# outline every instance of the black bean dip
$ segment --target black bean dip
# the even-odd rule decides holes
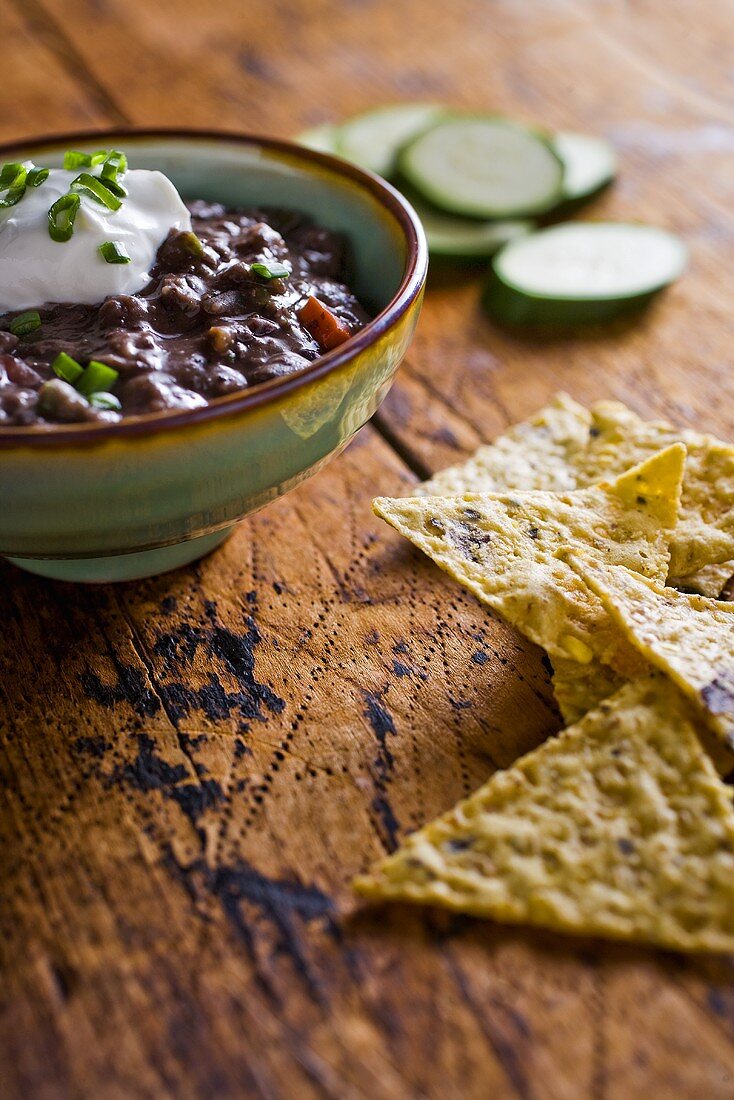
[[[39,306],[41,329],[19,337],[9,332],[13,314],[0,315],[0,426],[119,420],[120,416],[200,407],[217,398],[299,370],[366,324],[369,317],[345,283],[345,244],[340,236],[295,213],[269,209],[231,209],[202,201],[189,202],[193,233],[172,231],[159,248],[149,285],[138,294],[108,297],[98,305],[70,304]],[[123,412],[95,407],[52,371],[52,364],[61,351],[82,364],[97,359],[120,373],[113,389]],[[252,270],[253,263],[272,269],[278,261],[291,271],[287,278],[269,278]],[[329,321],[325,337],[322,319]]]

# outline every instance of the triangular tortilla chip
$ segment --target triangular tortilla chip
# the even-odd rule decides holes
[[[482,446],[468,461],[442,471],[415,489],[416,495],[449,495],[534,489],[557,491],[586,487],[615,476],[677,440],[685,442],[689,455],[682,496],[680,522],[671,542],[671,584],[709,596],[718,596],[727,580],[734,574],[734,549],[734,447],[708,436],[678,429],[663,421],[644,421],[620,402],[602,401],[588,410],[561,393],[552,403],[527,422],[515,426],[491,445]],[[719,570],[701,571],[705,566],[726,562]]]
[[[720,597],[726,585],[734,574],[734,561],[729,561],[722,563],[705,566],[693,573],[682,576],[669,575],[666,583],[670,586],[685,592],[690,592],[713,598]]]
[[[450,812],[408,838],[400,849],[354,883],[358,892],[370,898],[439,905],[474,915],[512,923],[528,923],[573,933],[652,943],[687,951],[734,951],[734,814],[729,793],[702,752],[689,716],[688,703],[663,677],[642,679],[626,686],[582,720],[502,772]]]
[[[552,658],[571,658],[587,664],[596,655],[622,673],[638,668],[637,654],[627,646],[594,595],[569,566],[555,555],[560,549],[591,549],[612,563],[625,565],[648,576],[663,578],[667,570],[669,531],[675,522],[686,449],[678,443],[621,476],[614,484],[559,494],[538,491],[458,497],[376,498],[373,510],[530,639],[545,648]]]
[[[415,495],[456,496],[464,494],[538,489],[559,492],[579,488],[574,460],[588,444],[591,416],[588,410],[563,393],[559,393],[552,402],[527,421],[515,425],[491,444],[483,446],[466,461],[443,470],[416,488]]]
[[[618,690],[624,684],[624,679],[611,668],[594,657],[586,666],[570,659],[557,658],[552,661],[553,667],[552,683],[555,697],[564,720],[568,726],[578,721],[589,711]]]
[[[683,441],[688,452],[678,525],[671,543],[670,576],[683,577],[709,564],[720,563],[734,558],[734,447],[713,437],[689,430],[680,430],[663,421],[644,421],[622,404],[615,402],[600,402],[592,407],[592,423],[588,446],[577,461],[580,482],[595,481],[604,476],[612,476],[625,466],[641,461],[645,456],[678,441]]]
[[[625,636],[651,664],[665,671],[705,713],[712,728],[734,748],[734,604],[715,601],[655,584],[624,568],[610,567],[588,554],[570,553],[564,556],[583,580],[602,600],[608,612]]]

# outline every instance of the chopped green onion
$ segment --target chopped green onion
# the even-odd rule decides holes
[[[55,374],[64,381],[72,385],[83,375],[84,369],[78,362],[66,353],[60,352],[53,361],[52,368]]]
[[[78,194],[67,193],[55,201],[48,212],[49,233],[52,239],[57,242],[66,242],[72,237],[74,223],[81,201]]]
[[[127,189],[116,179],[104,177],[100,177],[100,182],[117,197],[121,199],[127,197],[128,193]]]
[[[123,203],[106,187],[103,181],[87,172],[82,172],[71,182],[71,188],[81,191],[101,204],[114,211],[118,210]]]
[[[17,315],[10,323],[10,330],[13,335],[21,337],[41,328],[41,320],[39,312],[34,310],[32,311],[27,311]]]
[[[131,258],[122,242],[112,241],[105,241],[99,247],[99,251],[106,262],[113,264],[126,264],[131,262]]]
[[[13,186],[17,186],[24,181],[27,173],[27,169],[23,164],[16,162],[6,162],[0,170],[0,190],[4,190]]]
[[[49,176],[49,168],[32,167],[28,172],[26,181],[28,186],[35,187],[33,188],[40,186]]]
[[[128,167],[127,157],[124,153],[118,150],[110,150],[102,168],[101,177],[107,179],[111,178],[116,180],[118,175],[124,175]]]
[[[79,380],[76,387],[79,392],[85,395],[110,390],[119,376],[119,372],[103,363],[92,359],[86,367],[82,376]]]
[[[108,150],[99,150],[92,154],[74,150],[69,150],[64,153],[63,167],[67,170],[73,170],[80,167],[92,167],[102,163],[106,160],[109,154]]]
[[[104,410],[121,411],[121,404],[118,398],[113,394],[105,392],[95,392],[90,395],[88,399],[91,406]]]
[[[277,261],[272,261],[268,263],[256,262],[251,265],[251,270],[256,274],[268,280],[277,279],[288,278],[292,272],[283,264]]]
[[[191,231],[185,231],[180,234],[178,239],[183,248],[187,251],[196,256],[201,256],[204,252],[204,245],[197,235]]]
[[[5,192],[0,199],[0,208],[6,208],[17,204],[26,192],[27,170],[23,164],[13,162],[5,163],[0,171],[0,192]]]
[[[0,199],[0,208],[7,208],[17,204],[23,197],[27,188],[23,185],[22,187],[9,189]]]

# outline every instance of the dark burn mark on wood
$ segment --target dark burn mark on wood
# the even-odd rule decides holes
[[[281,714],[286,703],[266,684],[255,677],[255,648],[263,639],[251,613],[244,614],[244,631],[238,633],[218,622],[216,602],[206,600],[205,613],[208,621],[205,627],[184,622],[173,631],[160,634],[153,646],[154,652],[163,660],[167,673],[177,677],[161,687],[160,693],[166,710],[174,723],[178,723],[193,711],[201,711],[213,722],[236,715],[243,719],[265,721],[268,713]],[[180,674],[191,667],[200,651],[206,656],[208,665],[207,684],[192,688]],[[226,690],[212,661],[217,662],[237,681],[237,689],[230,691]],[[246,597],[249,604],[254,604],[257,595],[250,591]]]
[[[160,605],[160,609],[163,614],[172,614],[177,608],[178,602],[175,596],[170,595],[162,598]]]
[[[164,790],[187,777],[187,771],[184,765],[171,765],[155,754],[156,743],[146,734],[137,734],[138,752],[133,762],[118,767],[113,774],[112,779],[120,779],[142,791]]]
[[[270,972],[263,973],[262,962],[256,949],[258,925],[248,911],[250,907],[254,908],[260,921],[264,920],[272,926],[276,933],[275,956],[287,956],[313,1000],[325,1005],[326,999],[320,978],[314,971],[302,944],[302,927],[316,921],[324,921],[331,935],[338,935],[334,905],[330,897],[315,885],[305,884],[295,877],[274,878],[255,869],[244,860],[212,869],[201,859],[188,866],[181,866],[169,850],[166,864],[181,882],[195,904],[203,890],[217,899],[257,970],[260,983],[272,999],[279,1003],[281,999],[276,993]]]
[[[72,742],[72,746],[75,752],[82,755],[88,755],[99,759],[103,757],[110,748],[110,743],[100,736],[82,736],[77,738]]]
[[[49,960],[48,971],[58,998],[62,1003],[66,1003],[71,997],[75,989],[78,985],[78,975],[75,969],[66,963],[61,963],[55,960]]]
[[[179,660],[187,664],[191,662],[201,641],[201,631],[187,623],[183,623],[172,632],[159,635],[153,647],[155,653],[162,658],[167,665]]]
[[[256,77],[270,84],[283,84],[281,76],[268,60],[250,48],[242,48],[239,53],[238,60],[241,67],[252,76]]]
[[[710,1010],[717,1016],[721,1018],[727,1018],[730,1014],[730,1010],[726,996],[722,990],[714,986],[709,986],[706,995],[706,1003]]]
[[[149,687],[140,671],[119,661],[115,661],[116,681],[112,684],[105,684],[96,672],[86,669],[79,677],[82,688],[87,698],[111,710],[119,703],[128,703],[140,717],[152,717],[160,710],[161,702]]]
[[[472,663],[483,666],[490,661],[489,655],[483,650],[478,650],[473,653],[471,657]]]
[[[392,663],[393,671],[398,678],[410,677],[412,670],[407,665],[396,659],[394,659]]]
[[[185,751],[194,750],[207,743],[209,739],[206,734],[191,735],[184,733],[179,733],[179,742]]]
[[[452,959],[450,965],[461,997],[489,1043],[517,1095],[524,1100],[531,1100],[536,1094],[528,1077],[523,1052],[532,1034],[527,1022],[521,1014],[495,996],[489,997],[489,1004],[477,1002],[468,980],[461,966]]]
[[[156,753],[156,743],[146,734],[137,734],[138,752],[132,762],[118,766],[109,778],[110,783],[126,784],[142,792],[159,791],[167,798],[175,801],[194,825],[206,810],[224,801],[224,794],[218,782],[212,779],[203,779],[197,782],[184,782],[188,777],[187,769],[183,764],[171,765]]]
[[[380,692],[362,691],[365,704],[364,714],[376,738],[378,751],[373,761],[372,768],[375,791],[372,803],[372,808],[379,820],[383,833],[383,841],[387,850],[391,852],[397,848],[400,827],[387,795],[387,787],[394,763],[394,759],[387,742],[388,736],[396,736],[397,732],[392,715],[384,704],[383,698],[387,688]]]
[[[428,434],[428,438],[437,443],[442,444],[454,450],[459,450],[459,443],[455,435],[450,428],[444,426]]]
[[[188,818],[196,824],[205,811],[216,806],[224,800],[224,794],[220,785],[215,779],[208,778],[196,783],[179,784],[170,789],[168,796],[177,803]]]
[[[734,712],[734,686],[717,677],[701,689],[700,693],[703,704],[711,714],[716,715],[726,714]]]

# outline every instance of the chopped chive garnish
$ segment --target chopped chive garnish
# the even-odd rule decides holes
[[[128,167],[127,157],[124,153],[118,150],[110,150],[102,167],[101,177],[107,179],[112,179],[116,180],[118,175],[124,175]]]
[[[26,311],[16,316],[10,323],[10,331],[14,336],[21,337],[41,328],[41,319],[38,311]]]
[[[72,237],[74,223],[81,201],[78,194],[67,193],[54,202],[48,213],[48,219],[49,233],[52,239],[57,242],[66,242]]]
[[[41,185],[49,176],[49,168],[32,167],[27,174],[27,185],[35,188]]]
[[[72,385],[83,375],[84,369],[78,362],[66,353],[60,352],[53,361],[52,368],[55,374],[64,381]]]
[[[25,177],[27,170],[23,164],[15,162],[5,162],[0,170],[0,190],[4,190],[17,184],[18,178],[21,182]]]
[[[92,359],[85,369],[76,386],[77,391],[87,396],[96,393],[110,390],[119,376],[119,372],[103,363]]]
[[[121,200],[110,191],[103,181],[89,173],[83,171],[71,182],[71,188],[81,191],[109,209],[116,211],[122,206]]]
[[[0,208],[6,208],[17,204],[23,197],[27,188],[23,186],[18,188],[9,188],[6,193],[0,197]]]
[[[63,166],[65,170],[73,170],[78,167],[87,166],[91,163],[91,159],[89,155],[78,151],[69,150],[64,153]]]
[[[118,398],[113,394],[105,392],[96,392],[91,394],[88,399],[91,406],[104,410],[121,411],[121,404]]]
[[[285,265],[277,261],[272,261],[268,263],[256,262],[251,265],[251,270],[259,276],[268,280],[279,278],[286,278],[290,276],[291,272]]]
[[[121,199],[127,197],[128,193],[127,189],[116,179],[113,178],[101,177],[100,182],[117,197]]]
[[[112,264],[126,264],[131,262],[131,258],[122,242],[112,241],[105,241],[99,247],[99,251],[106,262]]]
[[[185,250],[196,256],[201,256],[204,251],[204,245],[197,235],[191,231],[184,231],[179,235],[178,240]]]
[[[91,154],[73,150],[65,151],[63,165],[64,169],[69,170],[73,170],[80,167],[92,167],[102,163],[106,160],[109,154],[108,150],[99,150]]]
[[[6,208],[17,204],[25,193],[28,170],[23,164],[13,162],[5,163],[0,171],[0,189],[3,193],[0,197],[0,208]]]

